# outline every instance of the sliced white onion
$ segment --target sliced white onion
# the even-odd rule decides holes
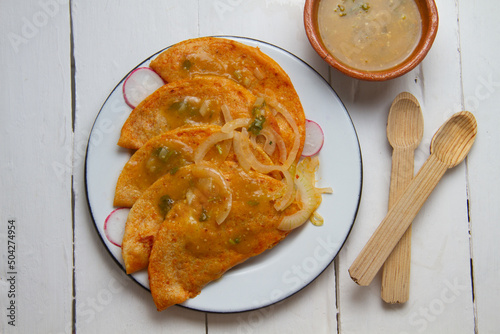
[[[322,188],[316,188],[317,192],[321,194],[331,194],[333,193],[333,189],[330,187],[326,187]]]
[[[311,216],[311,212],[308,211],[308,210],[303,209],[299,210],[293,214],[284,217],[280,223],[278,227],[279,230],[285,231],[289,231],[294,229],[304,224],[309,218]]]
[[[237,158],[239,164],[244,171],[247,172],[250,170],[250,162],[248,159],[248,155],[243,152],[242,143],[242,136],[240,132],[234,132],[233,145],[234,151]]]
[[[265,165],[272,165],[274,164],[271,158],[264,151],[262,147],[255,142],[255,144],[250,138],[249,140],[249,146],[251,150],[252,153],[254,153],[254,156],[259,157],[259,161],[260,161]],[[278,180],[282,180],[282,178],[281,173],[274,171],[269,174],[269,175]]]
[[[211,135],[202,143],[197,147],[194,153],[194,161],[195,163],[199,163],[205,156],[212,147],[218,143],[224,140],[231,139],[233,136],[233,132],[229,133],[217,132]]]
[[[251,136],[250,134],[250,140],[252,144],[255,148],[256,147],[260,145],[257,143],[257,138],[258,136],[252,134]]]
[[[211,178],[199,178],[198,183],[198,187],[201,191],[202,193],[208,197],[210,197],[211,194],[213,190],[213,179]]]
[[[292,128],[294,135],[294,142],[291,150],[286,160],[283,164],[285,168],[289,168],[292,164],[297,158],[298,153],[300,146],[300,133],[297,125],[294,118],[292,116],[273,96],[266,95],[266,100],[272,107],[276,109],[276,111],[282,115]],[[268,90],[265,91],[268,93]]]
[[[220,147],[217,148],[219,155],[218,157],[220,161],[222,161],[226,160],[227,156],[228,156],[230,151],[232,147],[232,140],[224,140],[215,145]]]
[[[244,127],[241,133],[235,133],[234,146],[236,154],[242,168],[251,168],[260,173],[267,174],[276,171],[281,172],[284,176],[286,182],[283,195],[277,200],[274,206],[276,210],[281,211],[290,205],[293,200],[295,192],[293,178],[289,171],[282,166],[276,165],[266,165],[257,160],[257,159],[249,147],[250,141],[248,137],[248,133]]]
[[[260,107],[264,104],[265,100],[263,96],[258,96],[260,97],[257,97],[254,103],[254,107]]]
[[[295,185],[299,194],[301,202],[301,209],[295,213],[284,217],[277,229],[289,231],[296,228],[304,224],[311,215],[316,208],[318,204],[318,199],[314,187],[300,171],[297,171],[298,179],[297,177],[295,181]]]
[[[316,211],[314,211],[310,217],[309,218],[309,219],[313,225],[318,226],[322,226],[324,222],[324,220],[322,216]]]
[[[294,183],[293,178],[291,174],[288,170],[281,169],[280,171],[282,172],[285,177],[285,191],[282,197],[276,202],[274,206],[276,210],[281,211],[285,209],[293,202],[295,191]]]
[[[247,129],[243,127],[240,134],[242,151],[244,155],[245,160],[249,162],[251,167],[255,170],[261,173],[266,174],[276,170],[281,169],[281,166],[271,165],[266,165],[262,163],[257,159],[253,153],[250,148],[250,142]]]
[[[193,191],[191,190],[193,189],[188,189],[186,192],[186,199],[188,204],[191,205],[194,199],[195,199],[195,195]]]
[[[279,151],[280,151],[279,160],[282,164],[286,161],[287,155],[287,151],[285,143],[283,139],[274,129],[270,128],[265,128],[261,130],[261,134],[265,134],[269,133],[272,138],[273,144],[278,147]]]
[[[254,72],[255,77],[259,80],[261,80],[265,78],[265,77],[261,70],[257,67],[256,67],[253,72]]]
[[[192,105],[196,105],[200,103],[201,101],[202,100],[198,97],[194,96],[187,96],[184,98],[184,102]]]
[[[290,230],[296,228],[304,223],[305,223],[309,218],[314,225],[323,225],[323,219],[316,211],[322,201],[321,194],[332,192],[331,188],[315,188],[315,174],[319,164],[319,159],[315,157],[313,158],[305,158],[299,163],[296,169],[296,173],[297,177],[294,182],[297,189],[298,197],[300,201],[299,205],[301,209],[295,213],[284,217],[278,227],[281,230]]]
[[[224,117],[225,123],[227,123],[233,120],[231,113],[227,105],[226,106],[225,104],[221,106],[221,109]]]
[[[210,101],[208,100],[204,100],[199,110],[199,112],[204,118],[208,113],[209,109],[208,109]]]
[[[235,129],[243,127],[247,127],[250,123],[251,122],[251,118],[238,118],[236,119],[228,122],[221,128],[221,132],[226,133],[232,133]]]
[[[308,157],[302,160],[301,161],[297,166],[297,171],[301,173],[302,175],[310,184],[315,185],[315,174],[319,167],[319,158],[316,156],[312,157]]]
[[[265,153],[271,156],[274,152],[276,148],[276,142],[275,138],[272,133],[265,128],[263,128],[259,133],[257,136],[253,135],[252,134],[250,138],[253,144],[257,145],[257,137],[261,136],[264,137],[264,144],[262,147]]]
[[[211,178],[216,186],[218,186],[222,194],[222,209],[219,213],[215,218],[218,225],[222,224],[229,214],[231,210],[232,206],[232,194],[228,184],[222,174],[218,171],[213,168],[206,165],[194,165],[192,171],[193,176],[199,178]]]

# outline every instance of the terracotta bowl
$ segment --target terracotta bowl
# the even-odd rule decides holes
[[[422,36],[414,52],[404,61],[400,64],[392,68],[381,71],[365,71],[350,67],[338,60],[328,52],[321,39],[318,27],[318,9],[320,0],[306,0],[304,11],[304,21],[306,33],[311,44],[318,54],[331,66],[347,75],[357,79],[372,81],[382,81],[398,77],[410,71],[418,65],[424,58],[427,54],[433,43],[438,29],[438,12],[434,0],[416,0],[422,19]]]

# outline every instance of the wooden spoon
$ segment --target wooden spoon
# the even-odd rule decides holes
[[[414,151],[422,140],[424,124],[421,109],[417,99],[411,93],[403,92],[394,99],[389,112],[387,128],[387,137],[390,144],[393,148],[392,158],[391,179],[389,197],[389,209],[394,205],[414,176]],[[388,303],[405,303],[409,298],[410,261],[411,257],[411,224],[384,264],[382,274],[381,298]]]
[[[477,132],[477,122],[470,112],[464,111],[455,114],[437,130],[431,142],[431,154],[427,160],[396,203],[390,210],[349,269],[350,276],[357,284],[365,286],[370,284],[377,273],[421,208],[439,181],[447,170],[459,164],[467,155],[474,142]]]

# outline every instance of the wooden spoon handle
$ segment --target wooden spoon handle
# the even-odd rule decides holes
[[[411,182],[395,205],[390,210],[353,263],[349,269],[350,276],[357,284],[365,286],[369,285],[407,229],[433,190],[449,167],[439,160],[432,153],[415,177]]]
[[[409,298],[409,285],[410,273],[411,251],[411,225],[410,225],[384,264],[382,274],[381,298],[388,303],[405,303]],[[393,207],[406,188],[410,183],[414,174],[414,148],[399,148],[397,147],[393,149],[392,160],[391,179],[389,197],[389,209]]]

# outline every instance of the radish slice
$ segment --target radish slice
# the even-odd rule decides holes
[[[125,229],[125,224],[127,220],[128,215],[130,211],[130,208],[123,207],[114,210],[109,214],[104,223],[104,231],[107,238],[111,243],[118,247],[121,247],[121,245]]]
[[[312,156],[318,153],[321,149],[323,145],[324,141],[324,134],[322,129],[319,124],[311,120],[306,120],[305,128],[306,132],[306,136],[302,156],[307,157]]]
[[[125,101],[130,107],[134,108],[142,101],[160,87],[164,85],[164,82],[160,76],[150,68],[146,67],[141,67],[132,71],[129,76],[125,80],[123,87],[123,93]]]

